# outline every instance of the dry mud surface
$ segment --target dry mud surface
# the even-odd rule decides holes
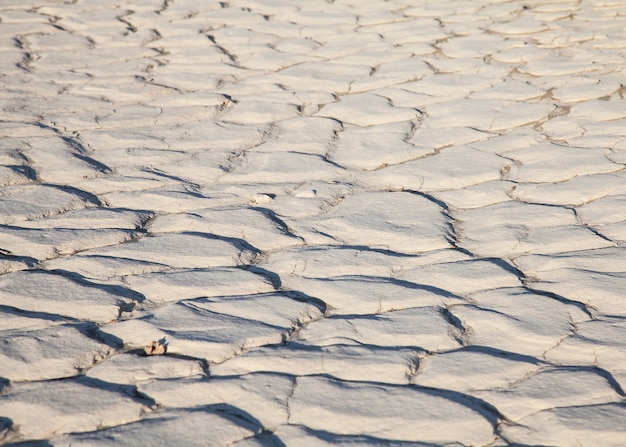
[[[0,445],[49,446],[621,446],[626,445],[626,87],[626,3],[620,0],[487,1],[225,0],[40,1],[4,0],[0,7]]]

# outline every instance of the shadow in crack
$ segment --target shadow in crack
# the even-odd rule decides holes
[[[412,386],[424,393],[443,398],[467,407],[478,413],[493,426],[494,430],[497,430],[498,426],[501,421],[507,421],[507,418],[495,407],[489,403],[479,398],[456,391],[413,385]]]
[[[52,447],[52,444],[45,440],[35,440],[11,442],[11,439],[18,439],[20,438],[19,434],[15,433],[13,420],[9,418],[0,416],[0,445],[7,447]]]
[[[82,334],[90,338],[101,342],[114,349],[121,349],[124,345],[123,340],[115,336],[101,331],[98,325],[90,322],[87,322],[76,325],[77,330]]]
[[[556,293],[535,288],[531,285],[526,285],[522,287],[530,293],[542,296],[548,298],[553,299],[561,303],[575,306],[587,315],[590,319],[594,320],[595,318],[592,312],[588,306],[584,303],[575,300],[569,299],[563,296]]]
[[[11,429],[13,425],[13,421],[9,418],[4,417],[0,417],[0,432],[4,431],[9,430]],[[4,380],[2,379],[0,379],[0,380]]]
[[[586,366],[559,366],[558,369],[562,370],[579,371],[583,371],[588,372],[599,375],[604,378],[613,389],[616,393],[625,398],[626,394],[620,384],[611,373],[607,370],[603,368],[596,366]]]
[[[503,357],[511,360],[539,365],[544,365],[546,362],[535,357],[502,350],[486,346],[474,345],[471,345],[447,351],[446,353],[467,352],[474,352],[496,357]]]
[[[180,233],[182,235],[187,235],[201,237],[208,239],[219,240],[223,241],[230,244],[234,246],[238,249],[242,251],[249,251],[256,254],[260,254],[262,251],[252,245],[244,239],[239,238],[229,237],[209,233],[193,232],[185,231]]]
[[[103,173],[109,174],[113,172],[111,168],[100,162],[92,158],[78,153],[74,153],[73,156],[83,161],[92,167],[96,170]]]
[[[80,376],[64,379],[58,379],[61,380],[67,380],[79,383],[84,386],[97,389],[123,394],[149,407],[156,407],[156,401],[138,390],[136,386],[113,383],[92,377]]]
[[[98,206],[102,206],[102,203],[99,198],[95,195],[86,191],[67,185],[59,185],[48,183],[43,183],[42,185],[57,189],[67,193],[75,195],[81,198],[86,201]]]
[[[286,445],[273,433],[265,428],[261,422],[249,413],[237,407],[227,404],[214,404],[199,408],[193,411],[201,411],[214,412],[226,417],[233,422],[246,428],[250,429],[255,432],[254,438],[258,440],[261,445],[268,447],[286,447]]]
[[[524,273],[516,267],[502,258],[492,257],[486,257],[482,258],[476,258],[483,261],[489,262],[497,266],[514,275],[522,282],[526,277]]]
[[[45,320],[53,322],[67,322],[78,321],[73,318],[55,314],[39,311],[26,310],[11,306],[5,305],[0,305],[0,315],[5,314],[11,314],[17,316],[36,319]]]
[[[370,282],[385,282],[407,288],[412,289],[421,290],[435,294],[447,298],[451,298],[464,299],[459,295],[457,295],[445,289],[430,285],[422,284],[417,283],[399,279],[395,278],[381,277],[367,277]]]
[[[282,286],[282,280],[278,274],[257,266],[255,265],[249,265],[237,267],[263,277],[270,283],[275,290],[280,290]]]
[[[53,443],[52,445],[49,441],[43,440],[28,440],[30,441],[25,441],[5,444],[1,444],[5,447],[53,447]]]
[[[436,286],[426,284],[422,284],[401,279],[382,276],[352,275],[343,275],[326,278],[314,278],[316,281],[334,283],[347,282],[355,282],[366,283],[375,285],[386,284],[408,289],[419,290],[437,295],[443,298],[453,298],[461,301],[465,301],[465,298],[450,291]]]
[[[286,236],[301,240],[301,238],[296,235],[291,231],[289,227],[274,211],[267,208],[261,207],[250,207],[250,209],[257,211],[261,213],[266,216],[269,220],[275,224],[282,234]]]
[[[33,272],[45,273],[49,274],[58,275],[78,283],[83,286],[101,290],[130,300],[134,302],[142,302],[145,300],[145,296],[135,291],[119,285],[102,284],[93,282],[87,279],[83,276],[75,272],[59,269],[54,270],[33,270]]]
[[[246,443],[254,438],[254,445],[260,445],[266,447],[287,447],[272,431],[266,429],[260,421],[248,413],[234,406],[226,404],[213,404],[199,407],[182,409],[164,409],[154,412],[139,420],[115,426],[98,429],[90,432],[72,433],[67,435],[64,445],[81,445],[104,446],[121,444],[128,445],[155,445],[154,440],[158,438],[158,445],[236,445],[240,442]],[[232,429],[239,426],[245,434],[237,435],[231,437],[227,435],[228,443],[218,441],[225,431]]]
[[[432,443],[409,441],[393,441],[388,439],[375,437],[366,435],[343,435],[321,430],[315,430],[305,426],[298,426],[309,436],[319,439],[331,445],[358,445],[370,447],[441,447],[441,445]]]
[[[0,248],[0,259],[5,259],[16,262],[20,262],[24,263],[27,267],[32,268],[36,266],[39,262],[39,260],[35,258],[26,256],[21,256],[12,254],[11,252],[5,249]],[[11,228],[7,224],[0,227],[1,228]],[[13,273],[9,271],[3,274]]]
[[[27,178],[30,180],[36,180],[37,176],[36,171],[32,168],[30,166],[20,165],[5,165],[5,166],[13,171],[18,173]]]
[[[287,290],[285,291],[281,291],[280,293],[285,296],[296,301],[312,305],[318,308],[322,314],[325,314],[327,310],[327,304],[321,299],[311,296],[299,291],[293,290]]]
[[[394,257],[405,258],[415,258],[419,256],[418,254],[402,253],[387,249],[367,246],[365,245],[342,245],[340,246],[333,246],[332,249],[343,250],[354,250],[366,252],[372,252],[386,255]],[[321,249],[322,250],[326,249],[326,247],[322,246],[320,247],[312,247],[311,250]]]

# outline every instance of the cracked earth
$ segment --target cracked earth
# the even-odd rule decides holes
[[[407,446],[626,446],[626,109],[625,105],[626,5],[620,0],[321,1],[228,0],[32,1],[4,0],[0,10],[0,444],[39,446]]]

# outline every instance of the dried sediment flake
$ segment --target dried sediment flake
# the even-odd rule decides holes
[[[320,311],[315,305],[301,302],[278,294],[256,294],[248,296],[235,296],[181,301],[138,313],[135,318],[108,324],[102,331],[115,337],[128,346],[144,348],[146,339],[158,340],[167,339],[167,353],[207,359],[214,362],[221,362],[241,352],[241,350],[281,342],[297,327],[320,317]]]
[[[280,346],[261,348],[250,351],[219,365],[215,365],[211,369],[213,376],[249,375],[253,373],[270,371],[297,376],[324,374],[341,380],[352,381],[370,381],[397,384],[406,384],[409,368],[417,359],[417,350],[409,348],[366,346],[359,346],[340,344],[319,347],[299,343],[297,347],[284,347]]]
[[[459,346],[459,337],[454,338],[459,329],[448,322],[444,313],[439,309],[430,307],[393,311],[377,315],[355,316],[338,316],[311,323],[298,334],[297,341],[304,344],[315,346],[327,346],[335,344],[343,344],[385,347],[403,347],[421,349],[432,351],[455,348]]]
[[[288,399],[293,389],[293,380],[288,375],[268,373],[236,375],[228,377],[213,377],[209,380],[201,377],[191,378],[175,382],[167,380],[158,380],[152,381],[139,388],[142,392],[153,397],[160,404],[170,408],[209,408],[213,407],[217,410],[229,407],[243,415],[247,413],[249,421],[255,420],[264,427],[268,429],[273,429],[286,423],[288,418]]]
[[[164,272],[157,272],[127,277],[126,280],[130,285],[132,289],[138,291],[151,301],[158,303],[176,302],[184,299],[211,296],[233,295],[238,293],[245,294],[251,294],[269,292],[275,290],[270,281],[262,275],[238,268],[217,267],[213,268],[196,268],[171,270]]]
[[[517,201],[507,201],[497,204],[460,211],[456,214],[461,235],[459,245],[478,255],[514,259],[522,255],[535,254],[553,254],[576,250],[610,247],[614,244],[586,228],[578,225],[577,215],[573,210],[563,207],[557,207],[535,204],[521,203]]]
[[[367,192],[348,197],[327,213],[319,218],[315,224],[316,230],[325,232],[349,245],[376,247],[382,247],[393,251],[410,253],[433,250],[448,247],[446,218],[440,205],[422,196],[406,192]]]
[[[248,244],[257,249],[263,251],[282,249],[293,246],[303,245],[304,241],[291,231],[288,225],[271,210],[260,204],[253,205],[249,208],[229,208],[198,210],[190,213],[162,216],[149,227],[152,233],[188,232],[199,233],[204,233],[209,237],[213,236],[217,239],[221,239],[250,248]],[[265,195],[268,201],[272,201],[271,196]]]
[[[2,396],[3,415],[12,420],[20,435],[28,439],[46,439],[58,434],[93,431],[105,426],[122,425],[136,420],[150,410],[148,401],[133,398],[123,386],[111,384],[103,384],[87,377],[53,381],[41,381],[14,385],[11,389]]]
[[[478,390],[505,388],[514,382],[519,380],[540,368],[542,364],[541,360],[527,356],[513,354],[509,352],[491,348],[484,346],[472,346],[437,354],[419,360],[419,369],[413,380],[418,385],[438,388],[453,389],[460,392],[473,394]]]
[[[481,291],[504,287],[515,287],[520,285],[521,280],[507,262],[490,259],[479,259],[477,260],[464,260],[456,262],[442,263],[408,269],[400,274],[400,279],[427,286],[433,287],[439,290],[458,295],[464,295]]]
[[[8,330],[0,332],[2,343],[0,347],[0,376],[16,382],[55,379],[74,376],[83,369],[91,366],[95,362],[107,356],[113,348],[89,336],[89,332],[95,329],[89,325],[62,325],[37,330],[29,329],[25,331]]]
[[[227,445],[254,436],[256,427],[243,421],[235,415],[230,415],[216,410],[200,408],[196,411],[181,411],[171,410],[161,411],[126,423],[108,427],[100,428],[95,433],[83,432],[76,432],[54,437],[51,441],[55,444],[79,446],[107,446],[113,442],[117,445],[130,447],[143,444],[149,439],[151,445],[165,447],[177,444],[193,447],[200,447],[208,445]]]
[[[601,372],[592,368],[544,368],[522,379],[502,390],[488,391],[476,393],[482,398],[494,404],[505,415],[512,421],[518,421],[544,410],[552,410],[560,407],[571,406],[580,406],[604,404],[611,402],[620,403],[621,397],[612,384]]]
[[[145,262],[156,263],[176,268],[202,268],[237,265],[239,258],[250,258],[254,255],[254,251],[237,246],[235,241],[221,239],[208,234],[189,232],[190,233],[162,234],[145,237],[132,244],[118,245],[89,251],[89,256],[106,256],[112,258],[120,258]]]
[[[411,122],[385,124],[367,127],[348,127],[340,135],[336,148],[331,151],[328,158],[340,165],[360,169],[373,170],[409,161],[429,154],[433,154],[434,150],[427,142],[423,141],[412,144],[407,140],[413,132],[415,124]]]
[[[585,444],[599,444],[618,447],[626,437],[626,433],[621,422],[626,415],[623,404],[615,403],[607,404],[553,408],[536,413],[522,419],[519,425],[503,427],[503,435],[513,442],[531,442],[550,443],[566,445]]]
[[[554,106],[548,104],[488,99],[461,99],[436,104],[426,107],[428,117],[425,122],[434,127],[444,129],[449,125],[473,127],[485,132],[492,131],[501,131],[534,123],[548,117]]]
[[[141,300],[143,296],[119,286],[109,286],[73,280],[62,275],[38,271],[24,271],[0,277],[0,304],[8,306],[37,314],[41,312],[43,316],[54,315],[71,318],[83,321],[106,322],[116,319],[119,315],[120,308]]]
[[[456,190],[479,184],[483,182],[498,180],[501,178],[501,171],[506,164],[506,160],[491,154],[486,153],[464,146],[454,146],[442,150],[435,156],[426,157],[400,164],[376,171],[364,177],[371,187],[402,189],[430,192],[439,191]]]
[[[518,354],[540,358],[545,351],[557,345],[560,341],[574,333],[576,324],[587,319],[588,315],[584,306],[576,302],[561,301],[549,294],[533,293],[522,288],[512,288],[508,289],[500,289],[471,295],[471,305],[461,305],[453,307],[450,311],[468,328],[470,344],[486,346]]]
[[[610,152],[606,149],[585,149],[573,147],[568,147],[552,144],[543,144],[528,148],[506,152],[506,157],[516,161],[517,168],[507,173],[504,178],[523,183],[558,183],[578,176],[605,173],[618,172],[624,168],[612,162],[606,157]]]
[[[80,209],[98,204],[97,199],[90,195],[74,188],[68,188],[40,184],[36,185],[24,185],[3,187],[2,196],[0,203],[0,218],[2,224],[12,224],[29,219],[34,219],[58,215],[76,209]]]
[[[463,301],[460,297],[424,285],[402,280],[391,279],[380,276],[356,275],[347,275],[328,278],[291,277],[284,281],[284,287],[321,299],[327,306],[326,315],[368,315],[417,307],[424,307],[440,305],[445,306]]]
[[[141,355],[136,351],[112,356],[105,362],[100,362],[94,365],[86,371],[85,375],[105,382],[116,383],[136,384],[157,379],[178,379],[190,376],[202,376],[205,372],[202,362],[198,359],[159,355],[147,357]]]
[[[368,126],[403,121],[409,121],[419,118],[421,114],[417,109],[394,107],[392,103],[386,98],[377,95],[367,94],[357,94],[341,97],[339,101],[325,106],[315,115],[336,119],[342,122],[363,126]]]
[[[344,435],[364,435],[396,441],[416,441],[436,443],[444,443],[453,442],[460,435],[470,443],[483,444],[494,440],[492,423],[468,402],[439,391],[425,390],[409,386],[398,387],[394,386],[364,383],[343,383],[322,377],[299,378],[290,402],[290,423],[303,425],[309,428]],[[368,405],[363,405],[363,395],[368,395]],[[407,419],[413,422],[407,425]]]

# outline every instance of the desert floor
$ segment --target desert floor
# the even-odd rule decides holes
[[[135,0],[120,2],[97,0],[2,0],[0,14],[0,444],[38,446],[625,446],[626,438],[626,2],[619,0],[324,0]]]

